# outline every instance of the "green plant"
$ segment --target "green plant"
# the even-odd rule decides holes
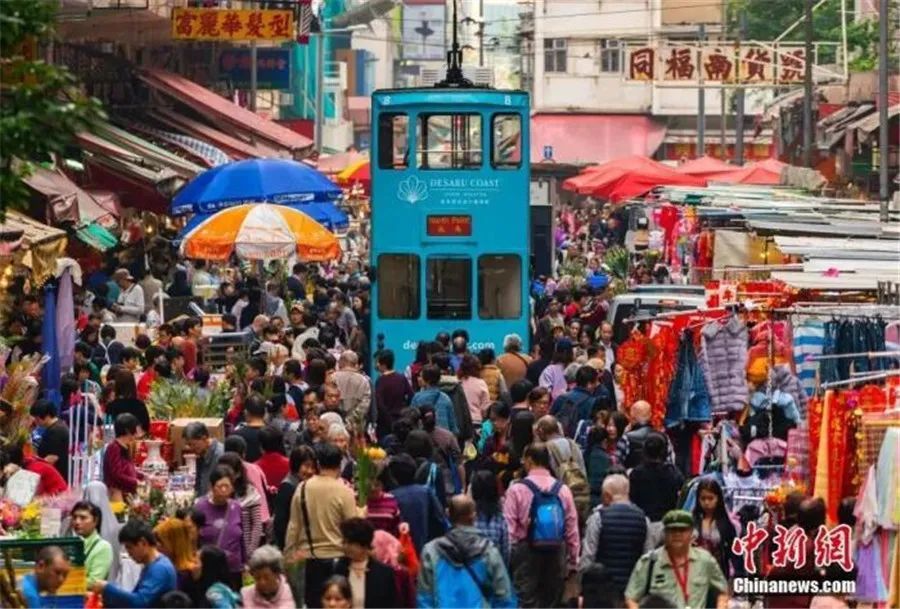
[[[614,247],[607,250],[604,257],[604,262],[607,266],[614,277],[623,281],[628,278],[630,267],[630,255],[626,248],[620,247]]]
[[[216,384],[208,391],[201,391],[196,384],[185,382],[175,382],[165,379],[160,379],[153,384],[146,403],[152,417],[159,419],[172,420],[178,418],[213,418],[222,416],[227,409],[231,396],[230,386],[224,382]]]
[[[51,37],[58,2],[51,0],[3,0],[0,16],[0,130],[0,219],[9,208],[23,208],[29,204],[30,194],[21,179],[30,174],[32,162],[47,162],[55,155],[62,153],[76,133],[87,130],[104,116],[99,102],[82,94],[75,78],[67,69],[32,58],[37,41]]]

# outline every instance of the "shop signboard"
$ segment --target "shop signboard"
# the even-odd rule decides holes
[[[286,89],[290,88],[291,66],[289,50],[278,48],[259,48],[257,52],[257,88],[262,89]],[[249,88],[251,84],[251,51],[246,48],[233,48],[221,51],[218,64],[220,76],[227,79],[237,88]]]
[[[282,41],[294,39],[295,35],[294,13],[290,10],[242,10],[203,8],[173,8],[172,13],[172,38],[178,40],[233,41]]]

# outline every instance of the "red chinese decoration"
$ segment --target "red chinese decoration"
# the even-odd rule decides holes
[[[652,80],[654,77],[654,67],[655,51],[650,48],[640,48],[631,53],[629,64],[629,75],[630,79],[641,80]]]
[[[670,56],[666,60],[666,75],[678,80],[691,79],[695,73],[694,56],[694,50],[690,48],[675,48],[671,50]]]
[[[745,535],[734,539],[732,545],[732,551],[735,555],[743,557],[743,562],[745,571],[750,574],[755,574],[757,570],[754,554],[768,538],[768,531],[758,526],[755,521],[750,521],[747,526],[747,531]]]
[[[824,568],[836,563],[847,573],[853,570],[853,562],[851,556],[851,527],[845,523],[828,530],[824,525],[820,526],[814,541],[814,559],[816,568]]]
[[[773,541],[776,547],[772,554],[772,564],[776,567],[782,568],[789,564],[796,569],[800,569],[805,566],[807,559],[806,553],[808,537],[805,531],[800,526],[794,526],[789,529],[781,525],[776,525],[776,531]]]

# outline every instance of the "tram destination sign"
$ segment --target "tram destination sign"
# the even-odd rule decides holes
[[[426,232],[427,236],[444,237],[472,236],[472,218],[468,215],[429,215],[427,219]]]

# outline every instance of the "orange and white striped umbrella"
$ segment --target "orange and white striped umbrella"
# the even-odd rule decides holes
[[[260,203],[240,205],[215,213],[184,236],[181,245],[182,254],[187,258],[225,261],[234,253],[245,260],[264,260],[288,257],[295,253],[304,261],[321,261],[337,259],[341,254],[341,248],[335,235],[304,213],[290,207]]]

